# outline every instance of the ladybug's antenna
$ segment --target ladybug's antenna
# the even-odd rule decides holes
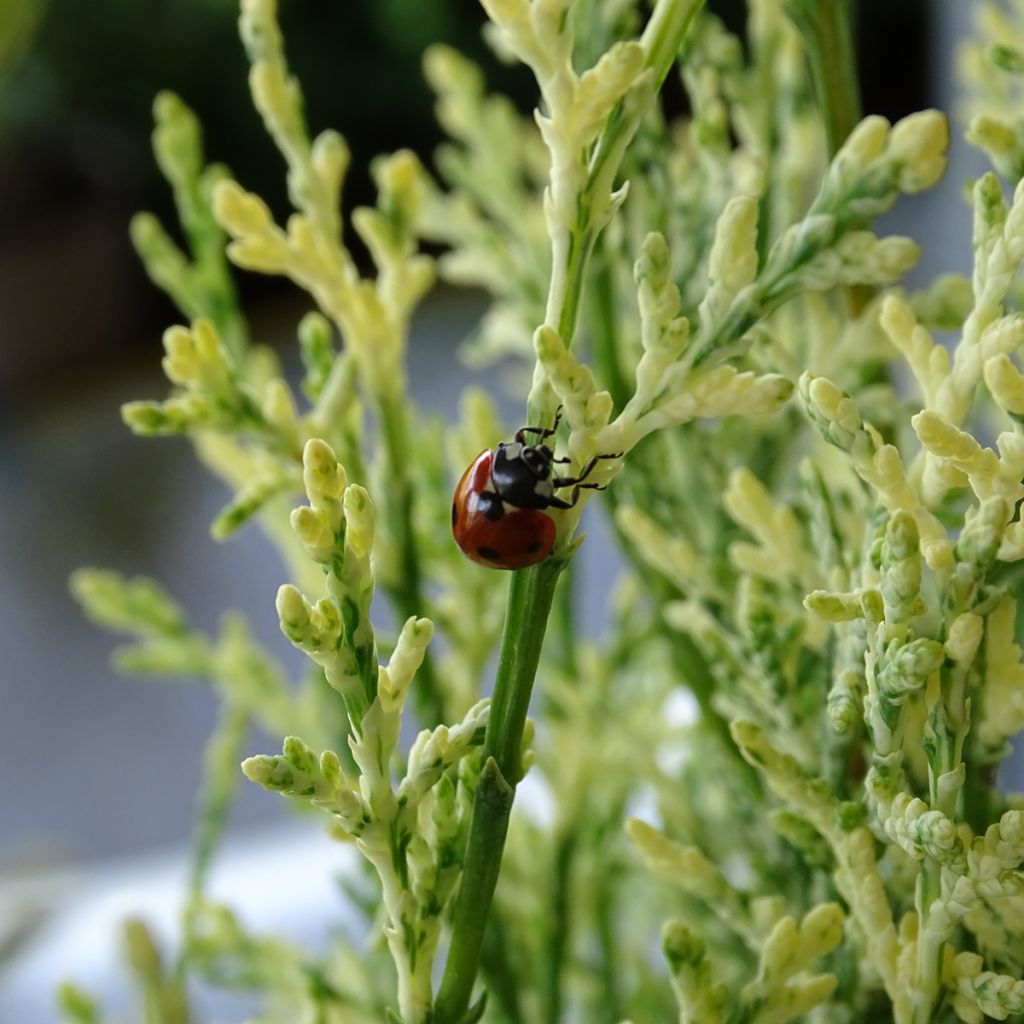
[[[547,438],[552,436],[556,433],[562,417],[563,407],[560,406],[557,411],[554,423],[551,428],[546,428],[530,426],[525,426],[518,429],[515,435],[516,442],[525,446],[527,442],[524,436],[528,433],[533,433],[538,435],[538,442],[542,443]]]

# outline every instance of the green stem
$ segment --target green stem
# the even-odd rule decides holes
[[[599,1024],[617,1024],[623,1017],[622,1000],[618,982],[620,964],[615,923],[614,902],[615,895],[614,888],[608,881],[610,876],[606,875],[602,881],[602,887],[596,898],[595,923],[598,944],[601,951],[601,975],[599,983],[601,998]]]
[[[628,98],[620,102],[612,112],[595,146],[588,168],[587,181],[578,200],[576,224],[570,235],[563,268],[556,267],[549,296],[547,322],[556,328],[565,345],[570,348],[574,336],[587,268],[601,227],[592,214],[596,198],[603,204],[614,186],[614,181],[626,149],[674,62],[685,37],[705,0],[659,0],[640,39],[647,53],[646,67],[653,75],[654,85],[647,105],[629,104]]]
[[[549,312],[548,321],[556,320],[556,329],[561,337],[569,347],[575,333],[586,273],[596,236],[592,231],[576,230],[571,234],[566,260],[564,275],[564,284],[560,290],[562,295],[553,298],[552,307],[560,311],[556,315]]]
[[[999,797],[996,782],[998,762],[981,741],[977,729],[967,731],[964,739],[966,775],[960,794],[960,815],[969,823],[975,835],[983,834],[990,823],[1000,817],[998,806]],[[985,689],[982,681],[986,678],[987,668],[985,645],[981,644],[970,672],[970,685],[971,699],[970,716],[975,721],[983,721],[985,717]]]
[[[222,834],[229,809],[232,795],[241,776],[238,767],[248,728],[248,713],[229,701],[222,706],[220,721],[206,746],[204,781],[200,799],[197,829],[193,844],[189,875],[189,890],[193,897],[200,895],[204,889],[211,861]]]
[[[475,796],[461,883],[454,907],[451,945],[435,1008],[436,1024],[458,1024],[466,1015],[478,967],[486,922],[495,891],[516,784],[522,776],[521,749],[529,702],[558,576],[566,563],[553,557],[531,568],[512,574],[503,638],[483,751],[484,765]]]
[[[607,245],[603,240],[594,269],[594,286],[589,298],[587,325],[595,362],[602,382],[612,396],[616,413],[626,405],[631,394],[630,385],[621,365],[616,317],[616,293],[612,257]]]
[[[400,402],[389,396],[379,404],[380,423],[385,455],[388,516],[399,554],[399,570],[396,578],[385,586],[401,622],[425,614],[423,579],[418,547],[413,527],[415,494],[409,471],[409,452],[411,448],[406,407]],[[446,720],[446,706],[429,652],[417,672],[416,683],[411,694],[418,717],[423,724],[431,726]]]
[[[829,157],[835,155],[861,117],[861,107],[850,21],[850,0],[793,0],[791,7],[793,17],[803,36],[819,106],[823,113]]]
[[[705,0],[658,0],[640,40],[647,54],[646,66],[653,74],[653,88],[650,95],[653,101],[673,64],[694,20],[704,4]],[[643,108],[628,111],[624,100],[613,111],[596,145],[589,164],[587,185],[583,195],[588,198],[598,189],[610,189],[623,155],[647,109]]]
[[[704,0],[659,0],[641,37],[641,41],[648,53],[647,66],[653,70],[655,82],[655,91],[659,90],[673,64],[691,25],[704,4]]]
[[[913,997],[914,1002],[913,1015],[913,1024],[930,1024],[933,1018],[934,1000],[939,984],[942,945],[927,928],[930,906],[940,897],[940,866],[932,857],[925,857],[917,882],[915,901],[917,913],[922,925],[918,938],[917,959],[917,974]]]
[[[496,1005],[508,1024],[524,1024],[523,1011],[520,1002],[519,986],[510,966],[512,959],[505,921],[501,913],[492,912],[485,934],[481,955],[481,974],[488,992],[494,997],[489,1005],[492,1009]]]
[[[852,37],[850,11],[851,0],[793,0],[793,15],[804,39],[812,78],[819,107],[823,116],[828,156],[834,157],[861,118],[862,113],[854,47]],[[872,289],[862,285],[849,285],[840,290],[850,319],[859,315],[871,299]]]
[[[961,762],[964,740],[967,734],[967,666],[951,665],[947,662],[940,670],[939,690],[929,711],[928,727],[933,737],[934,749],[928,752],[929,772],[929,804],[952,821],[956,820],[956,806],[961,786],[950,785],[950,779]],[[944,943],[930,926],[931,906],[941,897],[941,862],[926,854],[919,874],[916,894],[918,914],[921,922],[917,950],[917,974],[914,990],[914,1024],[930,1024],[941,992],[941,974]],[[961,610],[962,606],[947,611],[947,627]]]
[[[226,255],[226,236],[213,217],[211,202],[199,194],[198,183],[194,183],[195,194],[190,197],[188,203],[194,209],[191,217],[179,198],[179,216],[189,232],[196,270],[202,276],[204,300],[208,307],[206,313],[216,326],[222,342],[237,366],[242,367],[244,357],[250,347],[250,341],[247,324],[241,312],[229,261]]]
[[[547,1024],[559,1024],[562,1007],[562,977],[570,933],[569,900],[573,860],[577,835],[575,821],[569,821],[559,832],[556,839],[549,929],[545,952],[545,972],[543,984],[544,1020]]]
[[[204,777],[199,799],[198,819],[190,856],[188,887],[190,904],[201,898],[204,892],[211,863],[224,832],[233,794],[241,776],[238,767],[248,730],[249,718],[247,712],[229,701],[222,703],[219,723],[207,742],[204,754]],[[181,944],[173,969],[174,977],[183,983],[187,968],[189,942]],[[184,926],[187,936],[192,920],[191,913],[185,913]]]
[[[579,673],[576,655],[577,638],[576,629],[576,607],[577,573],[575,567],[570,563],[565,570],[565,577],[554,602],[552,612],[552,622],[556,647],[554,654],[554,660],[561,672],[568,678],[575,679]],[[550,701],[545,707],[550,710]]]

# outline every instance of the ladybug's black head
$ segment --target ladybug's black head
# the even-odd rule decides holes
[[[539,480],[547,479],[551,473],[553,454],[552,450],[542,445],[533,446],[523,445],[519,457],[534,476]]]
[[[516,442],[499,444],[494,457],[491,473],[494,489],[504,502],[519,508],[545,508],[549,506],[553,490],[550,482],[553,454],[551,450],[542,445],[532,446]]]

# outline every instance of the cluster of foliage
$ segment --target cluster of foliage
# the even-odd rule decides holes
[[[128,670],[206,676],[224,698],[213,739],[178,964],[165,968],[141,925],[131,926],[132,955],[152,1021],[186,1022],[188,976],[264,990],[263,1020],[422,1024],[583,1021],[784,1022],[808,1015],[821,1021],[972,1022],[1024,1012],[1024,801],[994,787],[995,770],[1024,721],[1024,673],[1014,587],[1024,550],[1024,374],[1016,361],[1024,336],[1015,278],[1024,254],[1024,188],[1005,196],[1024,170],[1024,124],[1014,103],[1024,73],[1024,9],[985,5],[982,41],[969,54],[976,117],[970,130],[997,168],[974,183],[973,278],[944,277],[917,294],[894,287],[919,254],[911,239],[876,236],[870,225],[904,194],[928,189],[944,174],[948,129],[941,113],[859,120],[843,2],[751,0],[745,44],[693,0],[658,0],[649,16],[632,0],[484,0],[494,47],[534,72],[542,100],[533,121],[487,90],[478,69],[450,48],[432,48],[424,62],[450,142],[436,155],[437,179],[406,151],[377,162],[378,203],[350,219],[376,270],[364,277],[347,243],[339,207],[348,150],[335,131],[310,136],[271,0],[241,0],[253,100],[285,161],[293,213],[284,225],[221,166],[204,164],[197,119],[174,95],[157,99],[155,153],[178,201],[187,251],[145,214],[132,227],[145,267],[191,322],[165,333],[168,399],[127,405],[124,419],[139,434],[181,434],[236,493],[212,526],[221,540],[253,518],[279,546],[288,580],[277,593],[281,629],[311,660],[306,679],[290,683],[236,616],[208,637],[154,584],[83,570],[73,586],[92,617],[135,638],[118,659]],[[573,622],[573,561],[582,506],[551,512],[559,531],[553,556],[509,579],[464,559],[449,538],[450,488],[472,456],[506,436],[488,394],[466,394],[462,422],[449,428],[423,415],[409,396],[405,356],[411,316],[437,277],[485,288],[494,301],[469,349],[478,361],[515,354],[535,364],[523,422],[550,427],[563,409],[557,451],[576,468],[609,451],[594,471],[626,562],[607,639],[587,642]],[[340,942],[317,957],[248,931],[204,891],[252,719],[283,738],[283,753],[245,759],[247,778],[326,815],[339,841],[354,844],[379,879],[364,950]],[[239,311],[228,266],[292,278],[316,303],[297,330],[305,373],[299,398]],[[551,821],[510,814],[517,785],[528,770],[549,791]],[[681,74],[692,112],[672,123],[657,100],[663,80]],[[374,629],[370,605],[378,586],[403,623],[396,637]],[[68,987],[62,1001],[70,1021],[100,1019],[86,994]],[[415,718],[424,730],[403,750],[401,723]],[[649,955],[660,922],[667,970]],[[658,823],[626,818],[641,798]],[[951,349],[932,339],[935,329],[958,335]],[[913,391],[893,385],[908,367]]]

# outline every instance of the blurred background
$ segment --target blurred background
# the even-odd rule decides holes
[[[0,745],[9,781],[0,798],[0,894],[16,886],[23,904],[43,911],[54,896],[95,892],[110,881],[128,910],[158,869],[175,890],[201,768],[200,752],[213,720],[214,699],[203,687],[117,678],[106,664],[113,639],[85,622],[67,592],[67,576],[79,564],[159,578],[201,627],[212,628],[223,609],[238,606],[285,661],[291,653],[278,635],[272,601],[280,573],[273,552],[252,529],[223,546],[209,540],[208,525],[227,496],[196,464],[185,441],[135,438],[120,424],[120,403],[164,395],[159,334],[180,316],[145,277],[128,241],[127,222],[138,209],[153,210],[170,228],[175,222],[169,191],[155,169],[149,146],[151,98],[162,88],[177,91],[203,120],[208,158],[224,162],[280,214],[286,210],[282,163],[251,107],[233,0],[0,0],[0,23],[15,27],[0,65]],[[423,47],[437,40],[456,46],[484,64],[491,88],[511,93],[526,111],[535,101],[529,74],[497,64],[480,39],[480,7],[465,0],[281,1],[281,15],[292,65],[304,85],[310,125],[341,129],[354,153],[345,206],[372,201],[367,165],[375,154],[409,145],[427,162],[439,138],[420,64]],[[952,0],[860,0],[858,17],[864,109],[894,119],[928,105],[951,108],[954,41],[966,30],[972,5]],[[441,290],[427,302],[413,332],[411,379],[422,403],[451,417],[468,373],[458,368],[456,349],[483,309],[483,297]],[[899,205],[885,225],[925,244],[921,277],[968,266],[969,215],[959,184],[980,166],[958,141],[944,187]],[[52,980],[92,969],[53,961],[60,922],[29,916],[35,942],[12,954],[7,987],[0,974],[0,1021],[54,1020],[53,1009],[27,1010],[30,983],[38,1007],[47,1007]],[[309,301],[279,279],[239,275],[242,294],[260,340],[289,343]],[[285,817],[284,802],[243,786],[231,827],[242,845]],[[67,888],[30,885],[42,865],[62,866]],[[606,580],[611,573],[599,544],[586,544],[587,570]],[[740,3],[709,4],[737,30],[743,23]],[[111,943],[91,914],[89,936],[109,960]],[[601,582],[585,615],[599,623]],[[508,419],[516,420],[522,398],[509,396]]]

